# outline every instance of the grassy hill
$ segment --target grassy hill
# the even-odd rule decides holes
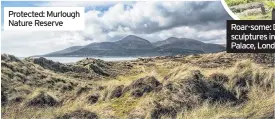
[[[50,118],[55,119],[84,118],[95,119],[100,118],[117,119],[126,118],[132,119],[136,118],[155,119],[163,118],[180,119],[228,119],[241,118],[264,119],[273,117],[275,99],[274,88],[275,72],[274,67],[268,67],[269,56],[265,54],[254,55],[252,54],[229,54],[222,52],[221,53],[194,55],[180,55],[168,57],[145,58],[132,61],[114,62],[107,62],[95,59],[84,59],[74,64],[63,64],[42,58],[35,59],[29,58],[20,60],[13,56],[5,54],[1,54],[1,72],[2,76],[1,81],[1,92],[2,118],[6,119],[15,118]]]

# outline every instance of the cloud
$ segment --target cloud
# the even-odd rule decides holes
[[[103,1],[71,1],[67,2],[63,1],[48,1],[50,2],[46,2],[42,4],[37,4],[37,6],[41,6],[46,7],[44,6],[59,7],[106,7],[114,5],[118,3],[122,3],[127,5],[131,5],[135,3],[136,2],[130,1],[126,1],[122,2],[116,1],[107,1],[109,2]]]
[[[103,28],[109,31],[113,31],[118,29],[118,27],[128,27],[132,31],[136,33],[152,33],[171,28],[183,26],[189,26],[196,27],[203,30],[216,29],[225,29],[225,20],[231,19],[227,13],[222,6],[220,2],[207,2],[203,1],[195,2],[185,1],[187,2],[139,2],[133,5],[131,9],[126,9],[124,4],[117,4],[109,8],[109,10],[103,13],[98,19],[100,19]]]
[[[232,19],[224,9],[220,1],[201,1],[193,2],[195,1],[165,2],[136,2],[131,4],[123,2],[108,2],[103,4],[102,2],[63,2],[51,2],[40,4],[40,6],[77,6],[92,7],[90,6],[104,7],[109,6],[105,10],[97,9],[91,9],[85,13],[85,30],[82,32],[47,32],[41,31],[31,32],[25,31],[21,32],[11,31],[2,31],[2,52],[9,53],[20,56],[27,56],[37,54],[43,54],[63,49],[70,46],[79,45],[83,45],[94,42],[112,41],[116,41],[130,34],[139,36],[153,42],[165,39],[169,37],[190,38],[210,43],[225,43],[225,24],[227,19]]]
[[[197,31],[220,30],[225,30],[225,20],[232,19],[227,13],[222,6],[220,2],[207,2],[203,1],[195,2],[190,2],[184,1],[186,2],[139,2],[133,5],[130,9],[122,3],[117,4],[111,7],[106,11],[103,12],[94,10],[87,12],[87,27],[92,26],[103,31],[108,35],[131,33],[134,34],[142,34],[144,35],[157,33],[161,31],[169,32],[169,29],[180,27],[189,27],[194,29]],[[187,33],[191,31],[184,30],[180,32]]]
[[[37,31],[34,32],[30,31],[3,31],[2,34],[1,39],[2,37],[2,43],[1,47],[2,53],[7,53],[15,55],[20,57],[27,56],[43,54],[55,51],[57,50],[61,50],[68,47],[69,46],[80,45],[84,45],[90,43],[90,41],[85,41],[83,36],[81,33],[73,32],[53,32],[49,31],[45,32]]]
[[[178,27],[170,29],[159,31],[161,32],[156,32],[152,34],[140,34],[139,36],[144,38],[146,39],[150,39],[151,42],[153,42],[169,38],[170,37],[186,38],[190,38],[202,41],[208,43],[214,43],[223,44],[227,41],[225,41],[225,36],[226,30],[218,30],[220,29],[214,30],[198,30],[198,29],[186,26],[181,26],[183,27]],[[183,32],[184,30],[184,34]]]

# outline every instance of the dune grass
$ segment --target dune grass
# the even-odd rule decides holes
[[[229,81],[223,84],[226,89],[232,91],[236,91],[237,95],[241,95],[241,92],[237,92],[240,88],[235,83],[240,79],[244,79],[248,82],[252,81],[253,82],[245,87],[249,89],[249,93],[247,95],[249,99],[245,102],[237,105],[233,105],[229,103],[210,103],[206,101],[200,106],[190,110],[183,109],[181,112],[177,112],[177,119],[208,119],[233,118],[249,118],[256,119],[264,117],[274,111],[275,96],[274,93],[274,74],[275,76],[274,68],[265,66],[261,64],[257,64],[251,60],[238,59],[240,60],[238,61],[229,60],[234,64],[230,66],[223,64],[214,68],[201,67],[198,63],[203,62],[203,63],[212,62],[223,56],[223,54],[216,53],[218,54],[207,54],[199,56],[196,59],[192,56],[185,57],[178,61],[164,60],[156,60],[152,62],[155,65],[135,65],[130,74],[126,75],[120,75],[115,78],[107,78],[100,80],[93,81],[91,80],[83,80],[60,76],[60,78],[67,81],[64,83],[58,83],[63,86],[69,82],[78,83],[78,85],[72,85],[74,86],[73,90],[64,92],[55,90],[54,88],[36,87],[32,87],[28,85],[22,85],[19,87],[14,87],[15,90],[27,90],[32,92],[26,95],[26,100],[20,103],[14,103],[1,108],[2,110],[2,118],[6,119],[15,118],[55,118],[66,113],[72,112],[76,110],[83,109],[96,113],[101,118],[127,118],[131,115],[142,115],[145,119],[150,119],[151,111],[154,106],[152,104],[158,92],[151,92],[138,98],[131,96],[129,92],[124,93],[124,95],[118,98],[110,99],[108,97],[110,92],[116,87],[120,85],[129,86],[133,81],[146,76],[153,76],[162,83],[165,84],[167,80],[171,82],[175,82],[189,77],[191,71],[198,70],[203,74],[205,80],[212,80],[208,78],[214,74],[220,73],[228,77]],[[60,101],[61,105],[54,107],[43,108],[26,106],[25,103],[34,98],[40,91],[49,92],[55,92],[51,94]],[[101,96],[96,104],[90,104],[86,101],[88,96],[97,93]],[[78,89],[86,86],[92,89],[79,95],[75,95]],[[163,115],[162,119],[173,118],[169,115]],[[59,75],[47,70],[52,76],[57,76]],[[98,86],[105,87],[101,90],[96,89]],[[5,69],[8,74],[13,75],[13,73]],[[186,60],[191,61],[186,63],[182,62]],[[52,79],[46,79],[56,81],[56,78]],[[160,96],[165,97],[165,95],[157,95]]]

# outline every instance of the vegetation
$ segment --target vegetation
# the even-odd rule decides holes
[[[273,7],[275,6],[274,1],[270,0],[226,0],[227,5],[228,5],[232,12],[236,14],[240,19],[245,20],[270,20],[272,15],[271,12]]]
[[[113,62],[109,62],[93,59],[85,59],[73,64],[63,64],[51,61],[43,58],[37,59],[28,58],[21,61],[14,56],[1,54],[1,74],[2,72],[1,84],[2,118],[6,119],[15,118],[46,118],[59,119],[86,118],[90,119],[107,118],[117,119],[124,118],[164,119],[168,118],[187,119],[213,119],[236,118],[272,118],[274,115],[274,107],[275,99],[274,84],[275,74],[274,67],[269,67],[269,55],[261,54],[230,54],[222,52],[221,53],[192,55],[180,55],[169,57],[142,58],[134,61]]]
[[[266,0],[225,0],[225,1],[229,7],[230,6],[231,6],[243,4],[254,2],[259,2],[268,1]]]
[[[265,5],[270,8],[274,9],[275,7],[275,2],[271,0],[267,0],[269,1],[265,1]]]

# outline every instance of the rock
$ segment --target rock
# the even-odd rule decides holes
[[[56,118],[58,119],[99,119],[99,118],[96,113],[85,110],[77,110],[70,113],[67,113],[59,117]]]
[[[121,95],[122,97],[124,85],[119,85],[121,86],[117,86],[113,91],[112,90],[109,98],[111,99],[115,98],[119,98]]]
[[[57,106],[59,104],[58,100],[54,97],[43,91],[40,92],[36,95],[31,98],[26,104],[28,106],[42,107],[46,107]]]
[[[146,76],[148,77],[141,78],[136,80],[131,83],[129,87],[125,88],[125,90],[123,91],[131,90],[131,95],[135,97],[141,97],[144,93],[148,93],[155,89],[156,88],[161,84],[158,80],[151,76],[152,77]]]
[[[89,103],[92,104],[96,103],[99,99],[100,96],[97,94],[93,94],[89,96],[88,95],[88,99],[87,97]]]

